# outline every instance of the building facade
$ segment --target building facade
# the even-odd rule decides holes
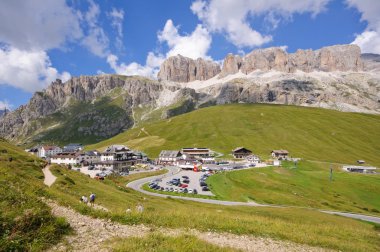
[[[243,147],[238,147],[236,148],[232,151],[232,153],[233,157],[237,159],[242,159],[247,157],[251,155],[252,153],[252,151]]]

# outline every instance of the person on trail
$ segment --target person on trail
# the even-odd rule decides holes
[[[91,193],[90,198],[90,202],[91,206],[94,206],[95,198],[95,194],[93,193]]]
[[[136,208],[136,209],[138,213],[142,213],[144,210],[144,209],[143,205],[139,203]]]
[[[82,202],[87,205],[88,201],[88,198],[86,196],[82,196]]]

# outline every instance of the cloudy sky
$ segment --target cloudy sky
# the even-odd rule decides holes
[[[35,91],[41,90],[58,78],[65,81],[74,76],[107,73],[116,73],[128,75],[142,75],[155,78],[161,62],[168,56],[180,54],[193,58],[203,57],[221,62],[227,53],[244,54],[254,49],[275,46],[281,46],[291,53],[299,49],[317,49],[327,45],[352,43],[360,45],[362,52],[380,53],[380,0],[187,0],[8,0],[2,0],[0,4],[0,109],[7,107],[13,109],[27,102]]]

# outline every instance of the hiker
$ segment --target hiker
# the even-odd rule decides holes
[[[95,194],[93,193],[91,193],[90,198],[90,202],[91,206],[94,206],[95,198]]]
[[[82,196],[82,202],[87,205],[88,203],[88,198],[86,196]]]
[[[144,206],[143,208],[142,204],[139,203],[136,208],[138,213],[142,213],[144,210]]]
[[[127,214],[130,214],[131,212],[131,210],[129,206],[126,211]]]

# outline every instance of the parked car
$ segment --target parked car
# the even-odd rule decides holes
[[[183,183],[189,184],[190,182],[190,180],[186,179],[182,181],[184,182]]]
[[[202,187],[202,191],[209,191],[209,188],[207,186],[203,186],[205,187]]]
[[[172,192],[175,190],[172,188],[170,188],[169,191]]]
[[[188,176],[182,176],[182,178],[186,179],[190,179],[189,178]]]
[[[190,189],[188,191],[189,195],[191,193],[193,193],[193,191],[194,190]]]
[[[198,192],[195,188],[193,191],[193,194],[198,194]]]
[[[180,191],[176,188],[175,187],[174,192],[178,193]]]
[[[200,186],[203,187],[208,185],[204,182],[200,182]]]
[[[188,189],[186,188],[184,188],[183,192],[186,193],[188,193]]]
[[[189,186],[186,184],[181,184],[180,186],[181,188],[185,188]]]

